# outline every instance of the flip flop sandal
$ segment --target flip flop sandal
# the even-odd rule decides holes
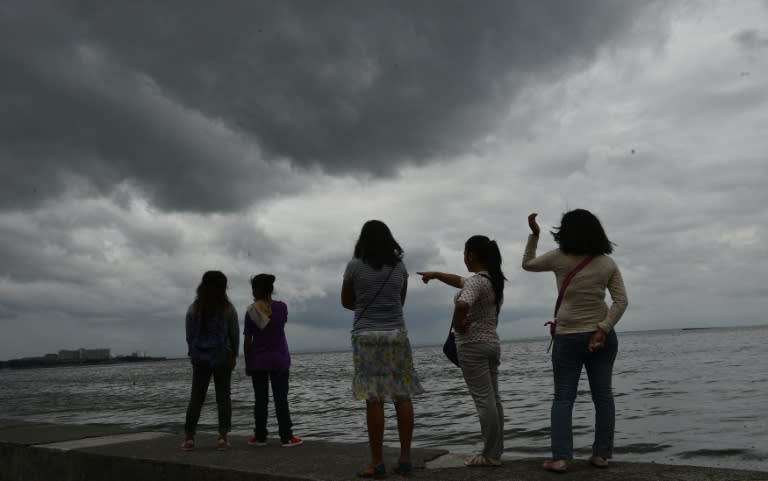
[[[549,460],[544,462],[543,467],[546,470],[558,473],[563,473],[567,471],[567,461],[562,459],[553,460]]]
[[[223,451],[227,450],[231,448],[231,444],[228,439],[221,437],[219,437],[217,441],[217,448],[215,448],[219,451]]]
[[[377,465],[371,465],[367,466],[364,470],[357,473],[357,476],[361,478],[382,479],[386,478],[386,468],[384,463]]]
[[[393,467],[393,472],[399,475],[404,476],[410,475],[413,468],[412,463],[409,459],[409,461],[401,461]]]
[[[482,455],[476,455],[466,461],[465,464],[468,467],[498,467],[502,465],[501,461],[496,459],[488,458]]]
[[[192,439],[186,439],[188,440],[184,440],[180,447],[184,451],[190,451],[194,450],[195,446],[194,440]]]

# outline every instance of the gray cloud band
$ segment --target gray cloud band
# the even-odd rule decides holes
[[[261,197],[248,184],[269,179],[273,192],[297,188],[272,170],[275,164],[331,172],[391,175],[401,163],[417,164],[467,151],[505,114],[517,91],[543,77],[586,67],[600,46],[623,33],[650,2],[616,2],[607,0],[522,2],[490,1],[479,4],[458,1],[396,2],[238,2],[214,9],[206,2],[170,4],[82,2],[77,5],[10,0],[0,16],[0,94],[2,137],[0,174],[17,179],[0,193],[0,208],[28,205],[73,189],[73,177],[98,194],[112,193],[117,185],[132,185],[161,209],[205,212],[237,210]]]

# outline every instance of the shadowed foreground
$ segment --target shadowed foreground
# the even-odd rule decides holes
[[[140,431],[112,425],[66,425],[35,423],[13,420],[0,420],[0,481],[44,481],[59,480],[142,481],[161,480],[174,481],[309,480],[334,480],[357,479],[354,474],[368,461],[368,450],[366,444],[345,444],[306,440],[304,445],[285,449],[274,439],[265,447],[249,447],[244,437],[232,436],[232,450],[218,452],[215,448],[216,434],[198,433],[196,451],[183,452],[178,448],[182,438],[181,434],[165,431]],[[563,475],[545,472],[540,467],[543,459],[524,458],[504,459],[504,466],[497,468],[465,468],[462,463],[466,455],[451,454],[444,450],[417,448],[413,450],[415,469],[409,479],[434,480],[508,480],[533,481],[555,479],[574,481],[589,480],[614,481],[689,480],[731,481],[740,480],[768,480],[768,472],[763,472],[645,463],[615,462],[607,469],[597,470],[582,460],[574,461],[568,473]],[[385,449],[385,459],[395,460],[399,451],[395,449]],[[389,479],[405,479],[391,473]]]

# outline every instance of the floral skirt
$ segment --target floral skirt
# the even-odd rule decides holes
[[[422,394],[423,390],[413,366],[412,352],[406,331],[401,330],[395,331],[380,331],[353,333],[352,338],[354,371],[353,384],[353,392],[355,399],[374,401],[384,401],[388,400],[399,401],[410,399],[414,395]]]

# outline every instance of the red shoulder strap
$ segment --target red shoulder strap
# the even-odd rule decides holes
[[[566,278],[563,282],[560,288],[554,311],[554,317],[556,317],[564,295],[564,293],[567,287],[576,274],[590,263],[596,256],[588,256],[573,269]]]

